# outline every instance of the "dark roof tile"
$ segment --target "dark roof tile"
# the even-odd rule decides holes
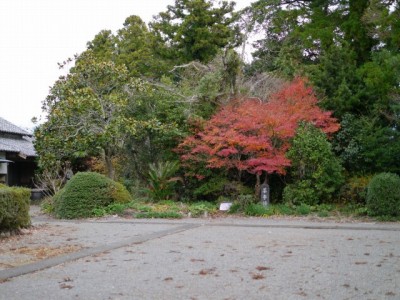
[[[22,135],[29,136],[33,136],[30,133],[22,129],[6,120],[0,117],[0,132],[12,133]]]

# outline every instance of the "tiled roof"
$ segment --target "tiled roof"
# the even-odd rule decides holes
[[[33,156],[37,156],[33,144],[33,139],[31,134],[0,117],[0,151],[17,153],[21,153],[23,155],[32,157]]]
[[[22,137],[20,137],[16,136],[15,138],[0,136],[0,151],[19,153],[20,153],[27,156],[36,156],[36,153],[32,142],[32,138],[26,136]]]
[[[27,136],[31,136],[33,135],[15,125],[0,117],[0,132],[12,133]]]

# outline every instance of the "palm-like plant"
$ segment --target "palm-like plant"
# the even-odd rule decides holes
[[[149,187],[146,189],[151,198],[158,201],[168,199],[174,194],[174,187],[177,181],[182,181],[182,178],[178,176],[173,177],[179,168],[179,163],[176,161],[168,161],[164,162],[159,162],[156,164],[150,164],[148,176],[149,176]]]

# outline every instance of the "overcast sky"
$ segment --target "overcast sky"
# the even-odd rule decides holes
[[[126,17],[134,14],[139,16],[147,23],[151,20],[152,16],[166,10],[167,5],[173,4],[175,0],[13,0],[0,0],[0,116],[13,123],[24,128],[30,128],[34,126],[31,122],[32,116],[41,117],[41,102],[47,96],[49,88],[62,73],[58,68],[57,62],[61,62],[77,53],[84,51],[87,43],[100,31],[107,28],[115,32],[122,27]],[[236,8],[242,8],[250,3],[250,0],[238,0]]]

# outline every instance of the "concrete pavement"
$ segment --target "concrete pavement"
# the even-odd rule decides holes
[[[153,220],[129,220],[118,218],[62,222],[39,216],[34,219],[35,225],[58,229],[58,234],[43,242],[55,245],[75,244],[80,249],[65,255],[0,271],[0,299],[400,299],[400,223],[389,224],[317,222],[284,219],[276,220],[259,218],[187,219],[177,221]]]

